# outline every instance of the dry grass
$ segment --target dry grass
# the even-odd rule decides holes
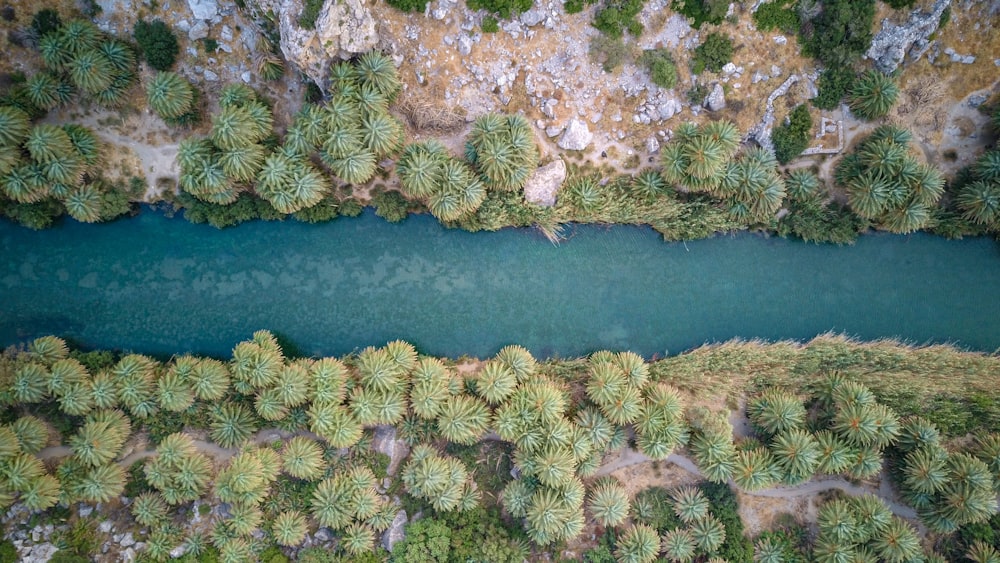
[[[454,131],[465,125],[464,112],[442,102],[443,96],[441,92],[431,91],[426,93],[409,89],[402,95],[395,109],[403,114],[416,133],[445,133]]]

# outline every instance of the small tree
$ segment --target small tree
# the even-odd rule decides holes
[[[176,37],[170,28],[162,20],[156,20],[149,22],[140,19],[135,25],[133,36],[142,51],[147,63],[156,70],[166,71],[172,67],[180,50]]]

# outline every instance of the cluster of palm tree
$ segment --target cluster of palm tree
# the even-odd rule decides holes
[[[984,522],[998,511],[997,496],[1000,491],[1000,436],[990,434],[977,437],[974,446],[967,452],[948,451],[941,442],[940,434],[933,424],[919,417],[913,417],[904,423],[896,446],[898,454],[903,456],[901,483],[898,483],[905,501],[916,509],[922,520],[933,530],[940,533],[950,533],[965,524]]]
[[[986,226],[993,230],[1000,228],[1000,150],[992,150],[983,154],[971,169],[973,180],[961,188],[956,198],[957,205],[963,211],[965,218],[975,223]]]
[[[812,560],[818,563],[838,563],[852,561],[885,561],[891,563],[900,563],[923,559],[920,539],[912,525],[893,515],[889,508],[878,498],[871,494],[843,499],[834,499],[825,503],[820,509],[818,515],[819,533],[814,543]]]
[[[432,447],[425,445],[418,445],[411,452],[407,463],[402,470],[401,479],[408,493],[412,496],[429,501],[436,511],[442,512],[455,510],[464,511],[471,510],[477,506],[481,497],[481,493],[462,462],[452,457],[439,455]]]
[[[213,474],[213,466],[211,460],[204,454],[198,451],[190,437],[181,433],[175,433],[167,436],[158,444],[156,454],[145,463],[144,470],[146,481],[159,491],[159,495],[168,505],[176,505],[195,500],[205,492]]]
[[[716,561],[712,557],[724,543],[726,536],[725,527],[720,520],[711,514],[709,503],[700,489],[694,486],[680,486],[670,493],[670,506],[682,525],[666,531],[662,536],[658,536],[656,529],[645,522],[645,515],[654,511],[651,507],[644,506],[641,497],[636,499],[634,511],[636,523],[619,538],[616,554],[618,561],[649,563],[662,553],[667,561],[689,562],[704,556],[707,561]]]
[[[24,93],[28,101],[37,108],[47,111],[70,102],[76,89],[102,106],[114,108],[124,104],[129,90],[136,81],[136,57],[131,47],[126,43],[105,34],[89,21],[76,19],[67,22],[55,30],[48,32],[39,39],[38,50],[47,69],[32,76],[24,84]]]
[[[9,424],[0,426],[0,492],[0,508],[7,508],[17,500],[32,510],[44,510],[59,501],[61,493],[60,482],[46,471],[44,464],[35,455],[48,443],[48,430],[44,422],[32,416],[23,416]]]
[[[938,170],[918,160],[910,148],[911,132],[895,126],[886,125],[879,127],[851,153],[842,158],[835,170],[835,181],[847,191],[850,206],[858,216],[876,223],[886,230],[898,233],[914,232],[928,224],[931,214],[944,192],[944,179]]]
[[[341,532],[340,544],[349,555],[356,555],[374,550],[374,541],[376,533],[380,533],[390,526],[396,513],[396,507],[390,502],[383,499],[375,489],[376,479],[371,470],[363,466],[355,466],[346,471],[338,473],[320,482],[312,497],[312,515],[322,526],[326,526]]]
[[[899,92],[899,88],[894,79],[890,76],[875,70],[870,70],[857,77],[850,92],[850,108],[853,113],[866,120],[873,120],[884,116],[890,111],[897,100]]]
[[[403,192],[412,198],[425,200],[428,208],[434,216],[443,221],[453,221],[467,214],[474,213],[486,198],[486,187],[469,165],[462,161],[449,155],[446,148],[437,141],[420,142],[406,145],[396,165],[396,169]]]
[[[528,178],[537,166],[539,155],[530,123],[521,115],[507,115],[487,114],[476,119],[466,142],[465,157],[481,175],[488,188],[504,191],[515,191],[523,187]]]
[[[28,113],[14,106],[0,106],[0,186],[3,196],[20,204],[33,204],[48,200],[58,201],[72,217],[83,222],[96,222],[102,219],[103,200],[108,189],[102,182],[90,178],[99,159],[99,146],[96,136],[87,128],[74,124],[57,125],[40,123],[32,125]]]
[[[680,185],[691,191],[708,193],[725,201],[731,218],[748,223],[769,221],[780,208],[786,194],[784,181],[777,169],[777,161],[771,153],[759,147],[741,149],[740,133],[733,123],[723,120],[710,122],[702,126],[686,123],[678,127],[671,142],[664,147],[661,159],[661,175],[667,182]]]

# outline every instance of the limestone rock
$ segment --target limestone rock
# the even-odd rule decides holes
[[[526,201],[545,207],[555,206],[557,193],[567,174],[565,163],[561,158],[535,170],[525,183],[524,192]]]
[[[558,147],[565,150],[584,150],[591,143],[593,136],[585,122],[577,119],[572,119],[567,125],[565,130],[557,143]]]
[[[655,136],[650,136],[646,141],[646,146],[647,152],[652,154],[658,152],[660,147],[660,144],[658,140]]]
[[[881,29],[874,37],[866,56],[872,59],[877,69],[887,74],[893,72],[902,62],[907,52],[914,48],[919,49],[927,44],[929,36],[937,30],[942,12],[951,5],[951,0],[936,0],[929,12],[917,9],[912,12],[907,22],[902,25],[891,24],[887,18],[882,21]]]
[[[390,462],[386,472],[390,475],[394,475],[403,459],[409,452],[409,448],[403,440],[397,438],[396,427],[381,425],[376,427],[373,439],[373,449],[390,457]]]
[[[281,39],[280,47],[286,59],[324,89],[329,67],[336,59],[347,59],[353,56],[373,49],[379,41],[374,19],[363,0],[325,0],[315,23],[315,29],[309,30],[299,27],[298,18],[303,8],[303,0],[257,0],[262,13],[272,12],[278,15],[278,25]]]
[[[405,535],[404,528],[407,522],[407,515],[404,510],[400,510],[396,515],[391,525],[382,535],[382,545],[387,551],[391,552],[396,543],[405,539]]]
[[[203,21],[197,21],[188,31],[188,36],[190,40],[194,41],[208,37],[209,31],[209,26]]]
[[[188,5],[195,19],[210,20],[218,15],[218,5],[216,0],[187,0]]]
[[[467,35],[462,34],[458,39],[458,50],[461,55],[470,55],[473,42],[471,38]]]
[[[721,84],[716,83],[711,92],[704,100],[704,107],[712,111],[720,111],[726,107],[725,97],[723,88]]]

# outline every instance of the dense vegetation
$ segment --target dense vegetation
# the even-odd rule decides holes
[[[786,164],[800,155],[808,146],[813,124],[808,108],[804,105],[799,105],[790,112],[786,122],[775,128],[772,133],[772,138],[774,145],[776,158],[781,164]]]
[[[720,72],[725,64],[731,61],[733,50],[733,46],[731,38],[723,33],[714,32],[707,35],[702,44],[695,48],[695,54],[692,60],[692,73],[699,74],[706,70],[714,72]]]
[[[630,353],[598,352],[585,359],[538,363],[525,349],[511,345],[464,375],[445,362],[421,355],[400,340],[341,359],[292,358],[271,334],[263,331],[236,346],[227,362],[181,354],[164,363],[138,354],[79,353],[54,336],[35,339],[25,351],[9,351],[0,358],[0,401],[13,408],[0,431],[0,500],[42,510],[77,502],[107,502],[131,489],[133,518],[150,531],[146,553],[157,560],[183,541],[197,550],[217,549],[225,560],[251,557],[264,546],[250,537],[265,528],[267,542],[294,547],[318,524],[336,530],[340,552],[349,556],[373,551],[375,535],[389,526],[398,508],[377,492],[386,467],[370,449],[370,426],[391,424],[414,449],[402,465],[397,486],[412,508],[423,507],[428,518],[410,525],[412,535],[393,552],[398,560],[448,560],[464,550],[486,549],[500,561],[520,561],[528,548],[518,530],[505,524],[483,493],[498,494],[505,513],[523,525],[526,536],[539,547],[578,535],[589,519],[618,533],[612,549],[620,561],[649,561],[662,551],[678,561],[695,552],[748,562],[753,549],[742,535],[734,497],[726,485],[646,491],[632,499],[615,479],[587,479],[599,466],[604,453],[621,448],[634,431],[636,448],[655,460],[685,446],[707,479],[752,491],[779,483],[798,484],[820,473],[870,478],[881,470],[883,455],[891,459],[892,475],[927,525],[940,532],[987,521],[997,510],[994,489],[1000,469],[1000,436],[1000,403],[990,393],[997,384],[997,359],[941,347],[911,349],[887,343],[859,345],[826,336],[804,346],[728,344],[649,363]],[[913,535],[874,498],[863,497],[842,507],[834,501],[822,509],[816,553],[875,550],[891,560],[892,538]],[[701,396],[709,389],[715,394],[752,392],[746,408],[757,435],[735,443],[726,413],[684,405],[691,393]],[[207,495],[231,506],[209,536],[183,538],[172,522],[175,510]],[[490,430],[511,448],[506,455],[519,468],[513,481],[478,467],[461,448],[479,443]],[[132,433],[145,428],[157,443],[156,452],[134,473],[115,462]],[[207,428],[211,441],[238,452],[218,468],[182,428]],[[51,439],[48,421],[72,451],[50,471],[35,456]],[[942,402],[950,396],[980,402],[970,426],[955,425]],[[262,446],[250,440],[258,429],[276,425],[294,437]],[[974,430],[980,438],[964,447],[947,446],[942,437]],[[927,373],[947,386],[914,385],[914,376]],[[911,555],[920,551],[907,539],[899,549]],[[875,528],[860,528],[859,511]]]
[[[141,51],[148,65],[154,69],[162,71],[167,71],[173,66],[179,53],[179,47],[176,37],[170,28],[162,20],[156,20],[149,22],[140,19],[135,25],[133,36]]]

